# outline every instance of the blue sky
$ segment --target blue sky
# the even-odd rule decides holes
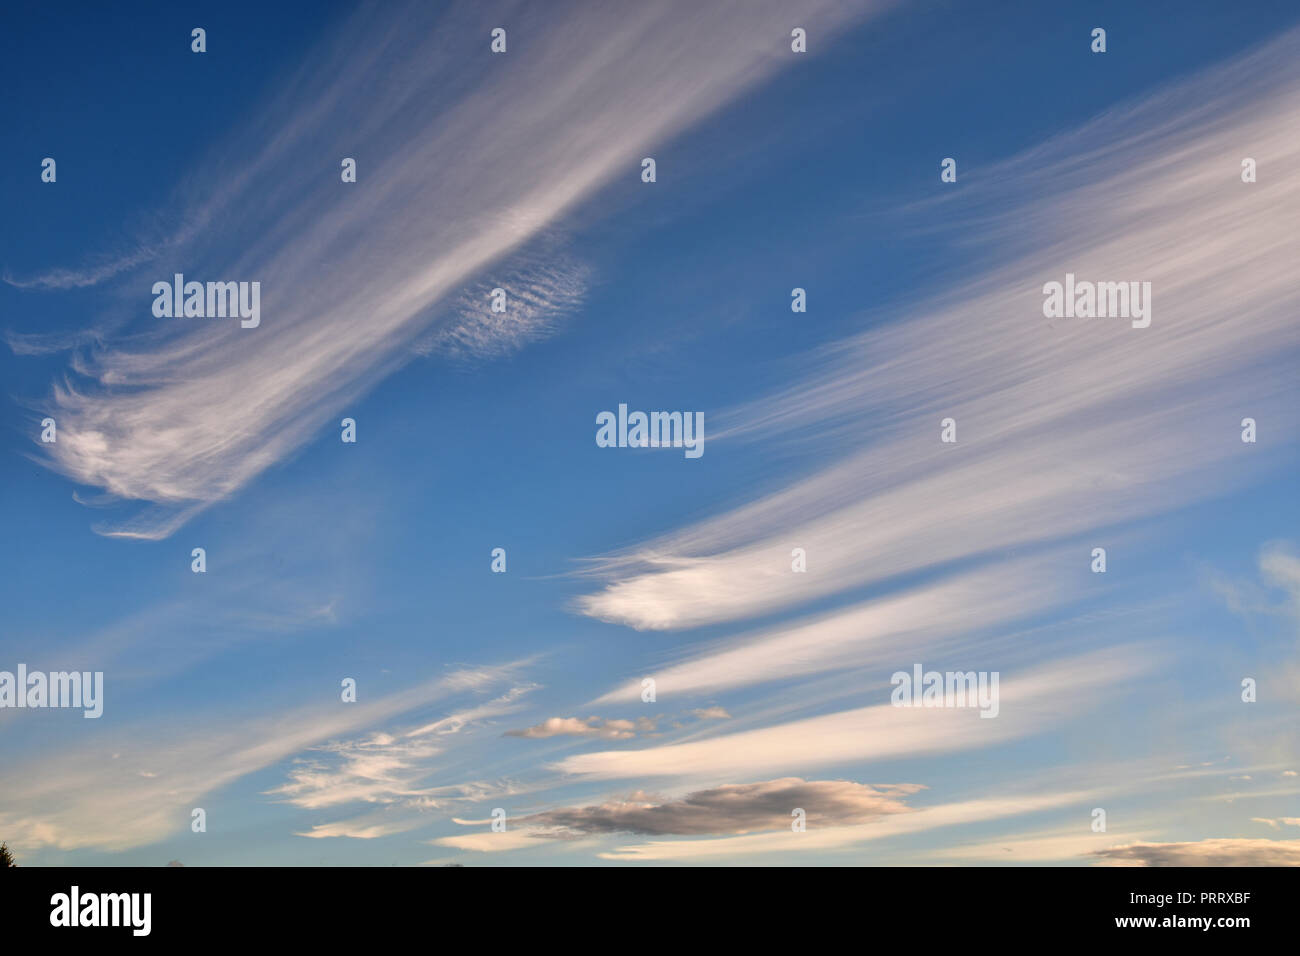
[[[248,864],[969,863],[1300,862],[1297,629],[1300,619],[1295,288],[1300,32],[1289,4],[808,3],[727,5],[209,5],[117,11],[60,7],[7,13],[0,70],[13,103],[0,185],[8,225],[0,266],[1,669],[103,671],[104,716],[87,721],[78,710],[0,710],[0,836],[29,864]],[[892,674],[914,667],[1001,674],[999,715],[889,707]],[[1153,283],[1152,321],[1044,318],[1041,287],[1066,275]],[[191,279],[260,281],[262,322],[153,316],[151,285],[180,271]],[[596,446],[596,414],[618,408],[704,412],[704,453]],[[791,28],[808,30],[808,53],[790,51]],[[511,301],[504,317],[487,308],[495,286]],[[357,183],[340,182],[341,158],[357,159]],[[1107,573],[1091,573],[1092,548],[1107,548]],[[957,182],[940,182],[942,158],[957,158]],[[958,442],[940,443],[940,420],[952,415]],[[57,419],[58,442],[39,441],[44,417]],[[207,30],[207,52],[190,52],[192,27]],[[1106,28],[1107,52],[1090,52],[1092,28]],[[791,312],[792,288],[807,290],[808,312]],[[488,49],[495,26],[509,35],[504,55]],[[343,417],[356,419],[357,442],[339,441]],[[1258,160],[1257,182],[1241,181],[1242,158]]]

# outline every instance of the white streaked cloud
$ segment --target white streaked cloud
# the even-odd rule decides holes
[[[559,736],[586,736],[604,739],[631,739],[640,734],[654,733],[656,729],[656,720],[644,716],[635,720],[602,718],[593,716],[586,718],[574,718],[552,717],[530,727],[507,731],[505,736],[533,739],[544,739]]]
[[[709,693],[836,670],[881,667],[893,671],[902,660],[913,661],[952,648],[964,635],[992,626],[1005,626],[1029,617],[1060,601],[1067,591],[1058,554],[1055,560],[1013,561],[970,572],[808,619],[730,638],[697,651],[689,659],[654,671],[657,692],[676,694]],[[601,695],[593,704],[630,701],[640,698],[640,678]]]
[[[641,158],[787,65],[790,22],[816,23],[826,36],[884,4],[806,0],[748,4],[741,18],[724,5],[683,3],[583,7],[577,16],[552,7],[518,7],[511,15],[512,45],[506,59],[486,52],[489,24],[473,3],[443,12],[418,3],[359,13],[330,38],[274,100],[227,143],[199,188],[218,177],[220,195],[186,218],[207,224],[192,239],[149,257],[149,271],[132,272],[146,332],[78,357],[79,379],[55,386],[50,410],[60,422],[59,443],[42,446],[53,469],[119,498],[151,504],[129,520],[103,526],[104,533],[147,538],[166,537],[205,506],[234,493],[270,466],[292,454],[383,376],[407,360],[456,295],[491,265],[507,258],[618,176],[635,181]],[[151,319],[149,285],[177,271],[195,279],[260,280],[262,325],[253,331],[223,320]],[[448,341],[481,354],[539,333],[544,308],[523,324],[452,321]],[[524,291],[523,305],[575,296],[572,277],[541,272]],[[344,185],[323,157],[358,157],[358,183]],[[64,274],[46,285],[82,282]]]
[[[549,832],[541,828],[514,828],[499,832],[488,829],[473,833],[438,838],[428,841],[433,845],[478,852],[502,852],[531,849],[536,849],[553,846],[553,842],[547,839]]]
[[[1261,50],[1097,120],[987,172],[956,194],[1000,258],[977,277],[816,356],[806,376],[781,391],[717,417],[715,437],[770,442],[782,437],[834,455],[845,446],[863,450],[749,504],[594,563],[607,584],[577,601],[583,614],[640,629],[688,628],[756,616],[939,563],[1065,537],[1167,511],[1259,478],[1297,434],[1295,377],[1285,374],[1300,344],[1300,289],[1293,280],[1300,240],[1290,224],[1300,213],[1300,180],[1283,172],[1300,165],[1300,143],[1290,132],[1300,117],[1300,34],[1294,30]],[[1126,319],[1045,319],[1042,287],[1071,271],[1081,278],[1153,283],[1151,328],[1134,329]],[[1238,436],[1244,416],[1267,424],[1268,441],[1246,446]],[[1274,171],[1247,185],[1238,178],[1243,154]],[[795,545],[808,552],[808,573],[791,574],[788,555]],[[958,444],[939,443],[940,420],[956,418]]]
[[[982,718],[976,708],[901,708],[888,703],[836,712],[762,728],[638,750],[600,751],[569,756],[556,764],[560,771],[605,779],[653,777],[731,778],[800,770],[844,763],[976,749],[1045,731],[1056,722],[1097,706],[1124,681],[1138,676],[1154,662],[1135,648],[1103,651],[1056,662],[1023,675],[1000,675],[1000,712],[994,719]]]
[[[360,739],[331,741],[314,748],[311,756],[298,758],[288,774],[290,781],[267,792],[297,806],[309,809],[360,803],[396,805],[417,809],[442,807],[465,797],[458,792],[429,781],[438,768],[434,759],[445,750],[441,739],[475,723],[518,711],[520,699],[537,685],[516,686],[490,702],[461,710],[436,721],[404,732],[374,732]],[[383,827],[404,826],[407,821],[388,819]],[[312,832],[313,836],[333,835],[327,827],[325,832]]]
[[[323,839],[343,837],[354,839],[375,839],[409,831],[427,821],[412,816],[402,819],[384,819],[382,814],[373,814],[364,817],[311,826],[307,831],[300,832],[295,835],[316,839]]]

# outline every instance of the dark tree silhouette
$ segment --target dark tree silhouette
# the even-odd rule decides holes
[[[12,854],[5,843],[0,843],[0,868],[17,867]]]

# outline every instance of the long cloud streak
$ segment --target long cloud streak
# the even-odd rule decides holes
[[[1259,478],[1276,451],[1296,438],[1294,379],[1282,373],[1300,341],[1294,268],[1300,249],[1291,221],[1300,210],[1300,182],[1283,172],[1300,163],[1300,142],[1290,133],[1300,118],[1300,33],[1294,30],[1262,50],[1094,122],[989,172],[987,193],[972,185],[983,236],[999,239],[1012,256],[967,286],[828,351],[804,381],[730,413],[718,435],[769,441],[791,432],[799,442],[862,448],[843,461],[733,511],[596,563],[609,583],[577,602],[586,615],[640,629],[692,628],[771,612],[937,563],[1059,538],[1167,510]],[[1082,279],[1151,282],[1154,313],[1150,328],[1132,328],[1125,319],[1044,319],[1043,283],[1062,280],[1068,271]],[[1269,434],[1256,446],[1240,442],[1240,419],[1254,417]],[[806,548],[810,573],[790,574],[790,547]],[[1240,161],[1247,155],[1259,161],[1259,182],[1240,182]],[[958,444],[939,443],[940,419],[957,420]]]
[[[107,533],[154,538],[168,535],[198,510],[232,493],[299,447],[346,403],[407,358],[445,300],[484,269],[531,240],[617,175],[636,178],[641,157],[787,64],[790,22],[816,22],[827,35],[882,5],[811,0],[800,4],[747,4],[742,18],[721,4],[518,6],[508,17],[512,41],[506,56],[488,53],[489,23],[469,4],[439,18],[421,5],[367,10],[348,23],[239,141],[254,158],[240,162],[238,148],[220,174],[220,196],[194,213],[215,234],[247,238],[244,254],[181,252],[168,244],[153,263],[159,274],[137,278],[144,315],[151,282],[181,271],[191,278],[261,280],[263,324],[255,330],[184,319],[167,320],[184,331],[95,352],[76,367],[93,381],[55,387],[59,443],[47,446],[52,466],[77,481],[156,506]],[[342,156],[360,156],[356,186],[339,184],[337,162]]]

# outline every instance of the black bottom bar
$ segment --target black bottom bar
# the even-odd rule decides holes
[[[598,884],[590,871],[576,869],[460,868],[346,869],[196,868],[122,869],[83,868],[18,868],[0,872],[0,905],[6,941],[76,936],[79,945],[148,939],[189,942],[216,938],[301,943],[357,937],[373,942],[414,937],[447,944],[449,929],[466,931],[496,945],[506,938],[616,944],[618,940],[688,944],[694,936],[734,942],[783,930],[812,940],[832,930],[862,940],[955,941],[994,931],[1000,940],[1123,938],[1182,941],[1194,935],[1227,946],[1261,931],[1275,934],[1296,928],[1295,903],[1300,873],[1293,869],[1127,868],[876,868],[715,870],[656,868],[650,873],[602,868]],[[77,922],[115,922],[119,925],[72,926],[74,886]]]

